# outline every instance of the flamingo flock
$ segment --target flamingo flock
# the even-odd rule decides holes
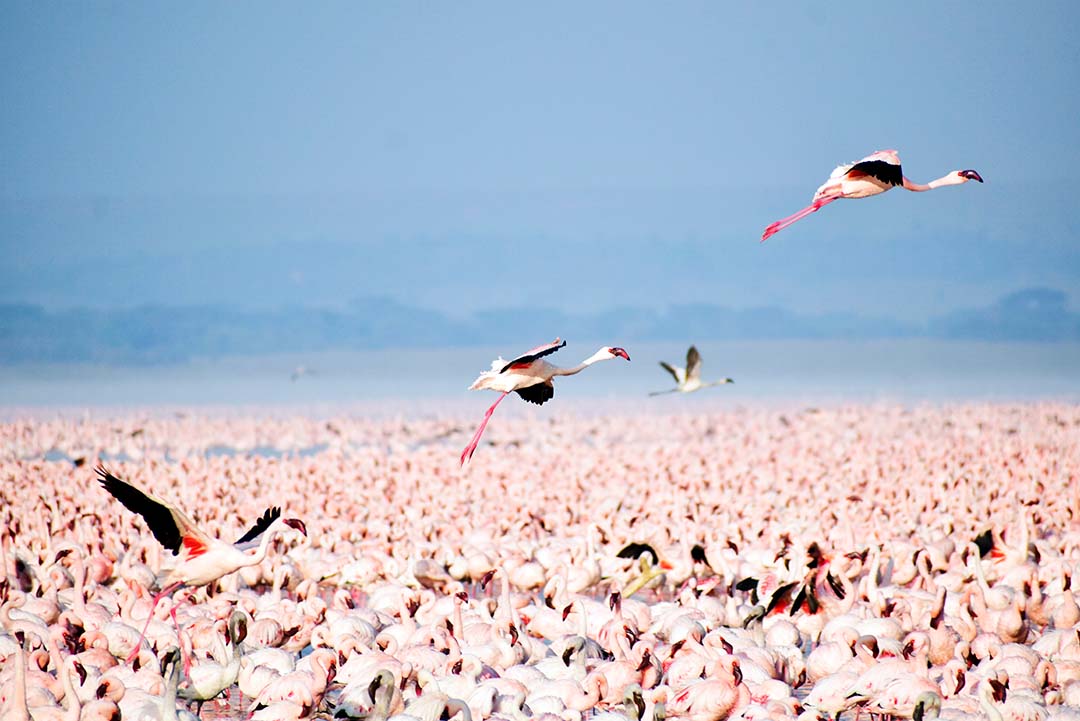
[[[347,416],[129,413],[53,417],[0,422],[0,718],[7,719],[178,719],[182,718],[471,720],[836,719],[1080,719],[1080,614],[1073,585],[1080,568],[1080,407],[1061,403],[927,405],[876,405],[670,413],[657,411],[505,418],[496,430],[500,450],[465,474],[448,471],[446,459],[469,426],[456,414],[410,419]],[[510,442],[544,433],[545,444]]]
[[[452,474],[444,461],[446,446],[466,430],[456,418],[263,417],[135,414],[103,419],[89,416],[0,422],[0,716],[4,721],[232,718],[284,721],[319,718],[407,721],[483,721],[835,720],[845,717],[1019,721],[1080,720],[1080,614],[1072,583],[1080,568],[1080,409],[1065,404],[932,407],[866,407],[667,416],[657,413],[507,420],[499,439],[546,437],[545,447],[508,441],[479,469]],[[574,367],[560,368],[545,360],[567,344],[559,338],[510,359],[497,358],[469,387],[499,393],[458,458],[470,462],[497,406],[512,392],[538,406],[554,398],[554,380],[630,354],[606,345]],[[983,179],[975,170],[956,171],[922,186],[904,177],[897,152],[888,149],[836,169],[806,208],[767,227],[762,240],[838,199],[869,197],[897,187],[919,192]],[[661,363],[682,394],[733,381],[703,382],[700,353],[691,345],[683,368]]]

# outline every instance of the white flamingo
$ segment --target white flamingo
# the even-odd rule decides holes
[[[676,383],[676,388],[664,391],[656,391],[649,394],[651,396],[677,392],[682,393],[688,393],[700,390],[704,388],[734,383],[733,379],[725,378],[719,381],[703,382],[701,378],[701,355],[693,344],[687,351],[685,368],[673,366],[664,361],[660,361],[660,366],[672,375]]]
[[[922,192],[946,186],[963,184],[973,179],[982,184],[983,180],[976,170],[956,170],[927,184],[914,183],[903,175],[901,163],[896,150],[880,150],[852,164],[838,166],[823,185],[818,188],[810,205],[794,214],[770,224],[762,234],[762,242],[786,227],[832,202],[841,198],[856,199],[878,195],[894,187],[901,187],[914,192]]]
[[[603,347],[577,366],[564,369],[550,364],[542,359],[565,346],[566,342],[557,338],[551,343],[537,347],[509,361],[500,357],[492,362],[491,370],[482,372],[468,389],[475,390],[485,389],[499,391],[501,395],[486,412],[483,420],[461,455],[462,466],[471,458],[491,416],[501,401],[511,392],[515,392],[528,402],[541,405],[554,397],[553,377],[570,376],[579,373],[595,363],[619,357],[630,360],[626,351],[618,347]]]
[[[141,515],[160,544],[179,558],[177,564],[164,578],[161,590],[153,597],[150,611],[140,639],[127,659],[129,664],[137,655],[154,610],[161,599],[184,586],[198,587],[211,583],[226,575],[244,567],[257,565],[265,559],[272,539],[277,533],[294,529],[306,535],[306,527],[300,519],[282,519],[280,508],[269,508],[252,528],[233,544],[214,539],[196,527],[193,521],[175,505],[147,493],[113,475],[100,465],[97,469],[100,484],[128,509]],[[242,546],[262,535],[261,541],[255,553],[247,553]],[[171,611],[175,623],[175,606]]]

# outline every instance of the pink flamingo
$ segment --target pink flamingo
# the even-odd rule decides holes
[[[295,529],[306,536],[306,526],[300,519],[281,519],[281,508],[269,508],[252,528],[233,544],[214,539],[196,527],[191,519],[176,506],[144,492],[116,477],[100,465],[97,469],[100,484],[128,509],[141,515],[160,544],[180,557],[176,565],[165,578],[161,590],[153,597],[151,608],[141,635],[126,662],[131,662],[137,655],[156,607],[161,599],[183,586],[196,587],[207,585],[241,568],[260,564],[267,554],[272,537],[288,528]],[[244,545],[261,535],[262,539],[254,555],[245,552]],[[170,612],[176,624],[175,605]]]
[[[956,170],[925,185],[914,183],[903,175],[898,153],[894,150],[880,150],[855,163],[838,166],[823,185],[818,188],[810,205],[794,214],[773,223],[766,228],[762,236],[762,242],[779,231],[830,203],[841,198],[855,199],[878,195],[897,185],[914,192],[922,192],[945,186],[962,184],[972,180],[982,183],[984,179],[974,170]]]
[[[491,370],[482,372],[469,388],[471,390],[488,389],[502,392],[500,397],[492,404],[471,440],[461,454],[461,465],[471,458],[491,416],[501,401],[511,392],[517,392],[525,401],[541,405],[554,397],[553,377],[568,376],[579,373],[594,363],[619,357],[630,360],[626,351],[618,347],[604,347],[575,367],[564,369],[552,365],[541,359],[565,347],[566,343],[557,338],[552,343],[539,346],[509,361],[499,358],[493,361]]]

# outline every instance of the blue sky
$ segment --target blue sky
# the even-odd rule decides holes
[[[860,310],[912,319],[960,306],[983,305],[1017,288],[1038,285],[1064,289],[1080,307],[1080,247],[1073,175],[1080,159],[1080,6],[1074,2],[866,3],[319,3],[4,3],[0,8],[0,250],[0,302],[35,302],[52,307],[219,303],[251,307],[340,305],[357,296],[382,296],[452,312],[537,304],[586,310],[693,302],[742,307],[774,304],[807,311]],[[835,165],[887,147],[899,148],[908,177],[924,182],[958,168],[976,168],[988,182],[918,195],[897,191],[866,201],[837,203],[760,245],[762,227],[803,206]]]

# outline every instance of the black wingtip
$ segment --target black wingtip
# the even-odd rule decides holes
[[[281,516],[281,507],[269,507],[264,513],[246,533],[241,538],[236,541],[236,544],[241,544],[256,538],[264,532],[276,520]]]
[[[128,485],[124,481],[109,471],[103,464],[99,463],[95,468],[95,471],[98,475],[98,481],[102,488],[103,488],[116,498],[119,487]]]
[[[992,529],[987,529],[987,530],[975,537],[974,541],[980,553],[980,557],[984,557],[989,553],[993,546],[994,541],[993,540]]]
[[[735,588],[740,591],[749,591],[755,589],[759,580],[750,576],[746,578],[742,579],[735,584]]]
[[[647,553],[651,556],[652,564],[655,565],[659,563],[659,556],[653,547],[646,543],[631,542],[622,548],[616,555],[621,558],[639,558],[643,553]]]

